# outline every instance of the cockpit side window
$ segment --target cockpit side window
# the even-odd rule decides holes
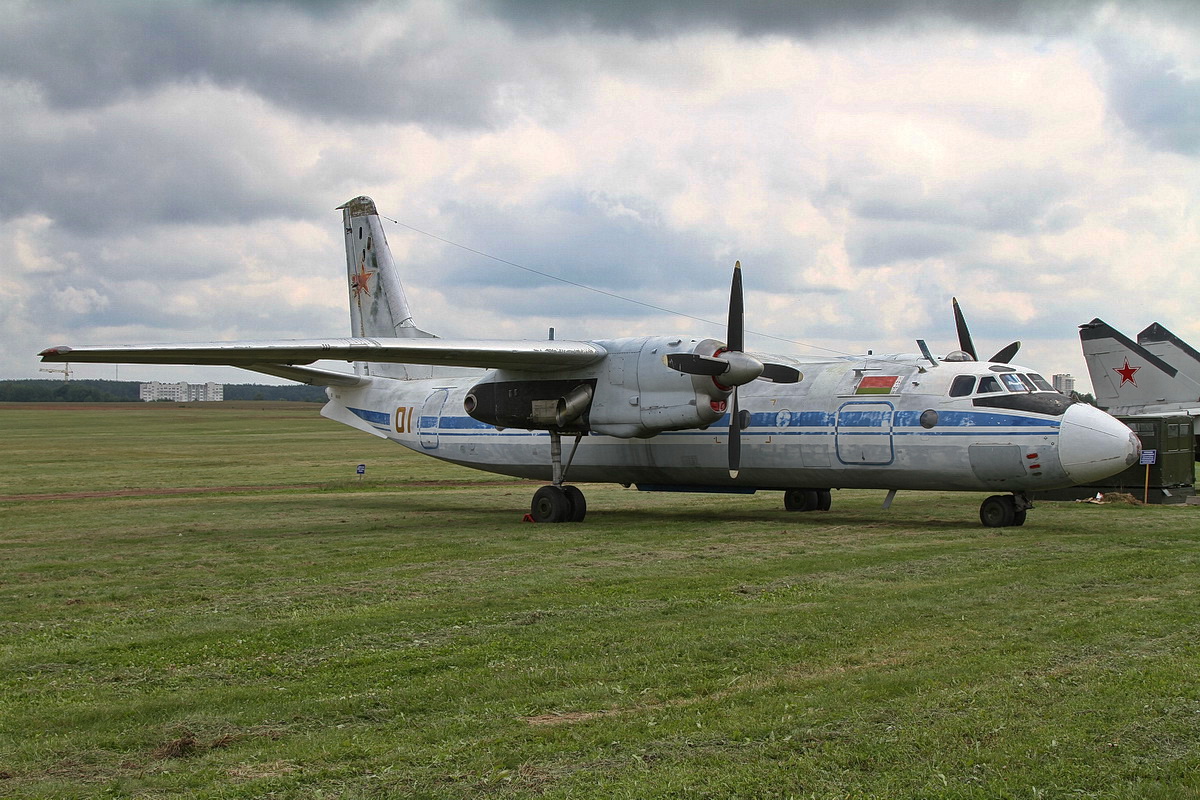
[[[959,397],[971,394],[974,388],[975,382],[975,377],[970,375],[960,375],[955,377],[950,388],[949,393],[950,397]]]
[[[1028,390],[1026,386],[1016,374],[1012,373],[1004,373],[1000,377],[1007,389],[1011,392],[1027,392]]]
[[[994,376],[984,376],[979,380],[979,384],[977,390],[977,394],[1001,392],[1002,390],[998,381]]]
[[[1045,391],[1055,391],[1052,385],[1044,379],[1044,377],[1035,373],[1030,373],[1028,376],[1038,390]]]

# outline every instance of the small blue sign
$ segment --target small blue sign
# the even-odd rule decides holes
[[[356,470],[357,474],[361,476],[361,475],[365,474],[366,468],[366,464],[359,464]]]
[[[1143,450],[1140,457],[1140,464],[1145,465],[1152,465],[1156,463],[1156,450]]]

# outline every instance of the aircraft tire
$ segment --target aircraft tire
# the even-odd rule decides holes
[[[984,526],[992,528],[1014,526],[1017,514],[1013,497],[1008,495],[993,495],[984,500],[980,508],[980,520]]]
[[[572,485],[562,486],[562,490],[570,503],[571,511],[568,521],[573,522],[582,522],[586,514],[587,509],[586,500],[583,493],[577,486]]]
[[[822,511],[827,511],[830,509],[832,500],[830,489],[821,489],[817,491],[817,510]]]
[[[787,489],[784,494],[784,501],[785,509],[789,511],[802,512],[813,511],[819,509],[819,494],[817,490],[807,489]]]
[[[1024,524],[1026,520],[1027,512],[1025,508],[1014,513],[1014,519],[1012,525],[1015,526],[1020,526]]]
[[[535,493],[532,500],[530,514],[534,521],[540,523],[555,523],[569,521],[572,514],[572,505],[567,495],[561,487],[551,485],[540,487]]]

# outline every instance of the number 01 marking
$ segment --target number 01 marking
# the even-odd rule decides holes
[[[414,412],[414,407],[398,407],[395,416],[395,428],[397,433],[404,434],[412,431],[412,416]]]

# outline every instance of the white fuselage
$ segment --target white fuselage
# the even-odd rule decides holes
[[[800,383],[779,385],[756,380],[740,388],[740,405],[748,424],[742,430],[741,474],[731,479],[726,462],[728,414],[706,427],[665,431],[643,438],[584,434],[570,464],[568,482],[605,482],[671,489],[853,488],[1032,491],[1084,483],[1112,474],[1136,462],[1139,444],[1127,427],[1089,405],[1069,402],[1058,393],[999,391],[950,396],[958,376],[996,377],[999,372],[1032,374],[1027,368],[944,361],[933,368],[907,356],[791,362],[805,373]],[[539,480],[551,480],[550,434],[546,430],[500,429],[472,418],[463,408],[467,395],[486,373],[465,377],[417,380],[377,379],[365,388],[331,389],[324,416],[394,441],[420,453],[480,470]],[[891,388],[863,390],[863,375],[896,377]],[[635,406],[642,401],[637,385],[619,386],[618,400]],[[1038,405],[1020,394],[1058,406],[1056,414],[1007,406]],[[574,434],[563,434],[563,460],[570,458]]]

